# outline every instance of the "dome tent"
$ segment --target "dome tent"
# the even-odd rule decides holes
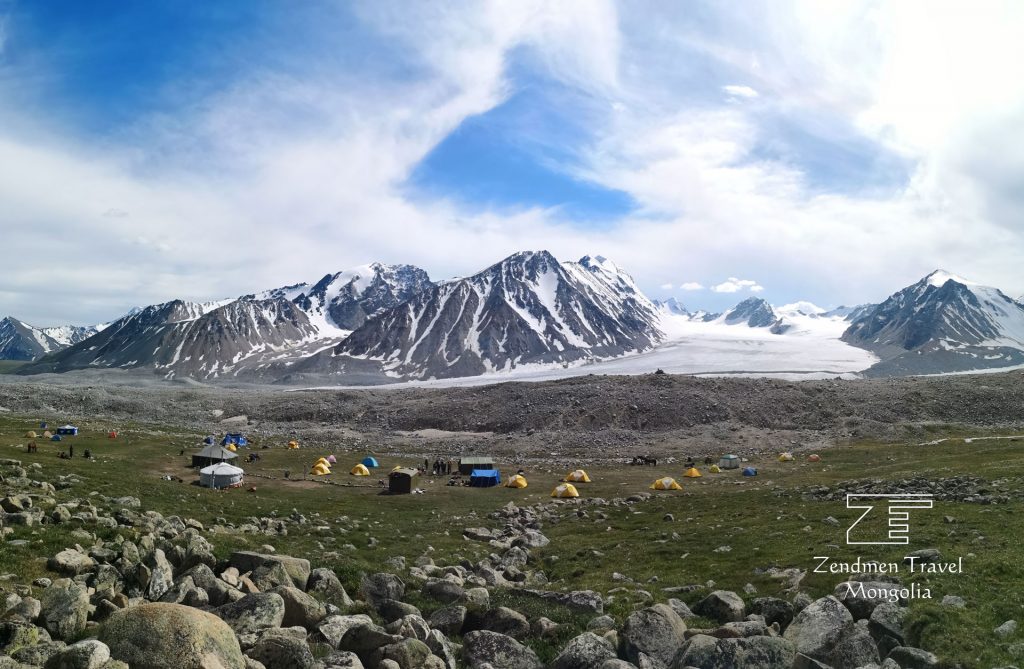
[[[569,483],[563,483],[555,487],[551,494],[551,497],[556,498],[576,498],[580,496],[575,486]]]
[[[648,488],[655,490],[682,490],[682,486],[672,477],[665,477],[657,480],[652,483]]]
[[[516,474],[509,479],[505,486],[509,488],[520,488],[518,489],[526,488],[528,485],[527,479],[521,474]]]
[[[588,483],[592,481],[585,471],[586,470],[578,469],[571,472],[564,477],[561,481],[568,482],[584,482]]]
[[[743,469],[742,474],[744,476],[752,477],[757,475],[757,469],[753,467],[748,466]]]
[[[780,462],[786,462],[793,461],[794,457],[791,452],[784,452],[779,455],[778,460]]]
[[[33,439],[37,438],[37,435],[35,431],[29,431],[24,434],[25,438]]]
[[[292,450],[299,449],[299,445],[297,441],[293,440],[288,442],[287,447],[288,449]]]
[[[204,468],[200,470],[200,484],[205,487],[220,489],[221,488],[241,486],[244,474],[244,470],[227,463],[218,463]]]
[[[702,476],[698,469],[694,467],[689,467],[684,474],[685,477],[690,478],[698,478]]]
[[[336,464],[337,460],[337,458],[332,454],[327,457],[327,462],[331,464],[331,465]]]
[[[368,468],[375,468],[379,467],[378,461],[372,456],[368,456],[362,460],[361,464]]]
[[[817,454],[811,454],[808,458],[809,463],[810,462],[819,462],[821,459],[819,455]]]
[[[369,476],[370,473],[366,466],[361,463],[354,466],[350,471],[350,475],[359,476]]]
[[[717,464],[713,464],[708,469],[709,473],[721,473],[721,469]]]

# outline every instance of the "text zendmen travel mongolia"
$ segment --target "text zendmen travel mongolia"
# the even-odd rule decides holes
[[[931,590],[916,583],[906,586],[891,585],[876,582],[846,581],[847,596],[859,598],[878,599],[893,602],[910,599],[932,599]],[[858,558],[852,562],[833,561],[829,556],[814,556],[817,563],[813,570],[815,573],[832,574],[899,574],[904,566],[897,562],[865,561]],[[904,558],[907,572],[914,574],[963,574],[963,557],[958,558],[956,562],[927,562],[916,556],[909,555]]]

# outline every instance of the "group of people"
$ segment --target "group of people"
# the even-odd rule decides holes
[[[422,473],[425,474],[429,470],[432,476],[451,474],[455,469],[457,472],[457,465],[453,462],[449,460],[445,461],[438,458],[431,464],[428,459],[425,458],[424,465]]]

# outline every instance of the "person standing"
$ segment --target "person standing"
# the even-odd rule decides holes
[[[74,451],[73,447],[73,443],[72,445],[69,445],[69,458],[73,458]]]

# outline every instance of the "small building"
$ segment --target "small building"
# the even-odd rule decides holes
[[[389,492],[393,494],[409,494],[417,487],[418,479],[418,470],[410,468],[401,468],[391,471],[388,478],[389,484]]]
[[[192,456],[191,467],[205,467],[224,462],[229,462],[237,458],[237,454],[221,446],[213,445],[209,445],[198,453]]]
[[[248,442],[245,436],[240,433],[227,433],[221,441],[222,446],[234,445],[237,447],[243,447],[248,446]]]
[[[217,489],[231,487],[236,487],[242,485],[244,470],[224,462],[211,465],[200,470],[200,485],[211,488]]]
[[[494,469],[494,459],[489,456],[473,456],[469,457],[464,457],[459,460],[459,473],[465,475],[471,475],[474,469]]]
[[[497,486],[501,483],[500,472],[496,469],[475,469],[471,471],[470,480],[470,486],[475,487],[492,487]]]
[[[728,454],[721,457],[718,463],[719,469],[736,469],[740,467],[740,458],[733,454]]]
[[[70,425],[66,425],[56,428],[56,434],[63,436],[77,436],[79,431],[78,427]]]

